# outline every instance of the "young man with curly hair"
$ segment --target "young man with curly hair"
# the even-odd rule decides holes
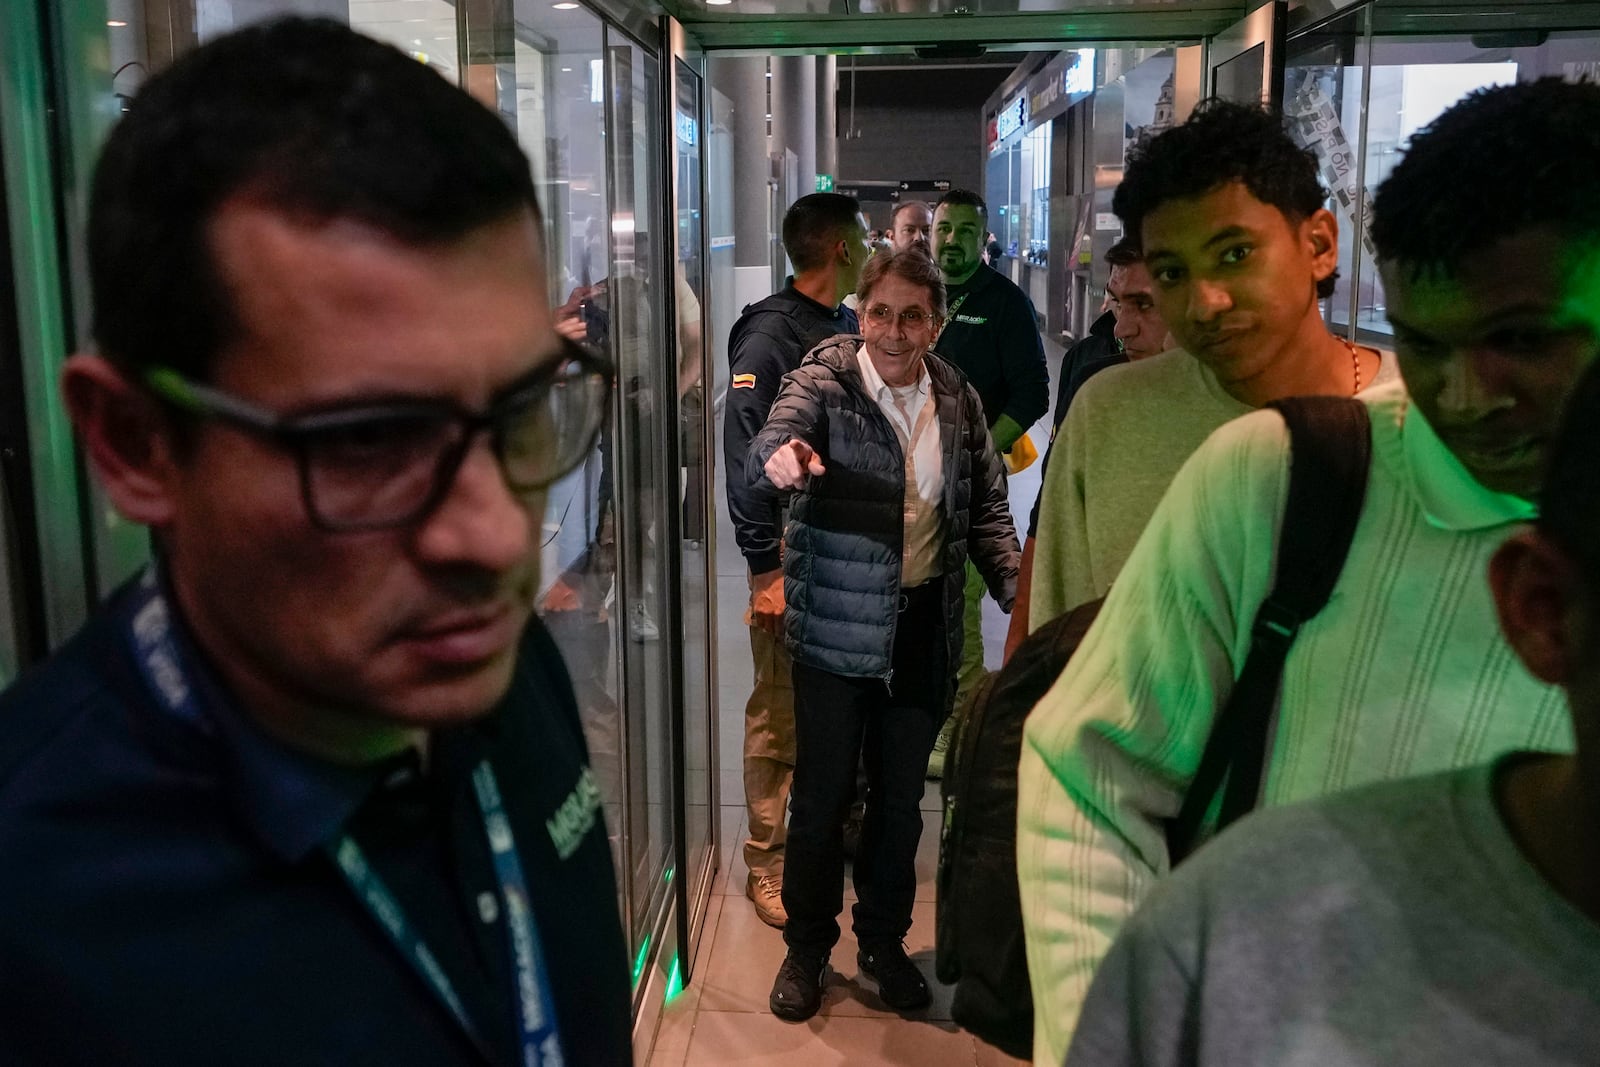
[[[1372,462],[1352,545],[1325,607],[1302,625],[1286,659],[1257,804],[1275,806],[1377,781],[1471,766],[1514,750],[1559,751],[1572,744],[1561,693],[1544,673],[1530,672],[1497,629],[1483,571],[1506,536],[1534,517],[1550,442],[1570,391],[1600,344],[1600,87],[1547,80],[1473,93],[1419,133],[1376,197],[1372,231],[1404,381],[1366,393]],[[1028,720],[1019,768],[1018,863],[1038,1024],[1034,1054],[1040,1063],[1061,1063],[1095,968],[1134,909],[1173,864],[1163,829],[1182,807],[1210,733],[1252,643],[1252,622],[1275,577],[1290,458],[1286,426],[1276,410],[1235,419],[1205,442],[1174,479],[1074,659]],[[1371,1062],[1365,1058],[1308,1053],[1214,1062]],[[1310,836],[1296,855],[1308,868],[1321,862],[1324,843]],[[1511,186],[1519,195],[1487,216],[1480,206]],[[1254,895],[1217,902],[1257,918]],[[1188,1035],[1196,1040],[1232,1041],[1222,1026]],[[1152,263],[1159,283],[1172,268]]]
[[[1564,690],[1577,741],[1576,756],[1520,751],[1471,768],[1376,785],[1345,795],[1264,813],[1226,835],[1160,887],[1127,924],[1095,980],[1067,1063],[1107,1067],[1128,1064],[1179,1067],[1404,1062],[1410,1065],[1591,1064],[1600,1045],[1600,843],[1595,822],[1600,716],[1600,439],[1600,370],[1591,366],[1574,396],[1552,456],[1537,523],[1509,538],[1491,557],[1487,581],[1505,637],[1529,673]]]
[[[1112,202],[1129,235],[1140,242],[1153,284],[1153,302],[1180,347],[1148,360],[1109,369],[1082,386],[1061,428],[1043,489],[1029,605],[1030,629],[1107,593],[1168,485],[1188,456],[1220,425],[1276,399],[1303,394],[1352,395],[1395,376],[1392,356],[1351,344],[1327,332],[1318,301],[1332,292],[1338,255],[1337,221],[1326,207],[1315,158],[1292,142],[1280,117],[1255,107],[1209,100],[1184,124],[1166,132],[1133,154]]]

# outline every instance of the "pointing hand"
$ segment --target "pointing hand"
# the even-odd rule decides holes
[[[769,479],[779,489],[786,490],[800,488],[808,475],[819,476],[825,474],[825,467],[816,453],[807,443],[799,439],[792,439],[772,454],[766,462],[764,469]]]

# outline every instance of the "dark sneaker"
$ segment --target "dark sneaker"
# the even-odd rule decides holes
[[[890,1007],[900,1011],[924,1008],[932,1001],[929,988],[921,972],[908,957],[901,942],[889,942],[860,948],[857,962],[862,971],[878,983],[880,998]]]
[[[811,957],[791,949],[780,967],[769,998],[769,1007],[773,1014],[782,1019],[794,1022],[804,1021],[815,1015],[820,1008],[822,997],[822,988],[827,966],[827,957]]]

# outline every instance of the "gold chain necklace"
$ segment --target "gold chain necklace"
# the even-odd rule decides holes
[[[1352,342],[1344,338],[1339,338],[1340,342],[1350,351],[1352,362],[1354,385],[1352,395],[1359,394],[1362,386],[1359,350]]]

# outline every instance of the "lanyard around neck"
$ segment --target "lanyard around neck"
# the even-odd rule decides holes
[[[527,1067],[560,1067],[564,1063],[553,1006],[549,977],[532,913],[520,858],[494,773],[486,759],[473,772],[474,792],[499,883],[517,981],[515,988],[523,1063]],[[449,978],[421,936],[413,929],[402,907],[372,867],[358,843],[348,833],[324,848],[358,899],[401,954],[489,1059],[486,1045]]]
[[[562,1067],[563,1059],[548,973],[532,912],[521,860],[493,770],[486,759],[473,772],[474,793],[500,887],[516,977],[515,998],[518,1010],[522,1067]],[[211,727],[197,697],[195,687],[183,664],[173,632],[171,610],[152,564],[139,579],[125,614],[125,632],[146,686],[166,713],[210,732]],[[452,982],[354,839],[346,834],[324,848],[343,878],[388,938],[458,1022],[487,1060],[495,1061]]]

